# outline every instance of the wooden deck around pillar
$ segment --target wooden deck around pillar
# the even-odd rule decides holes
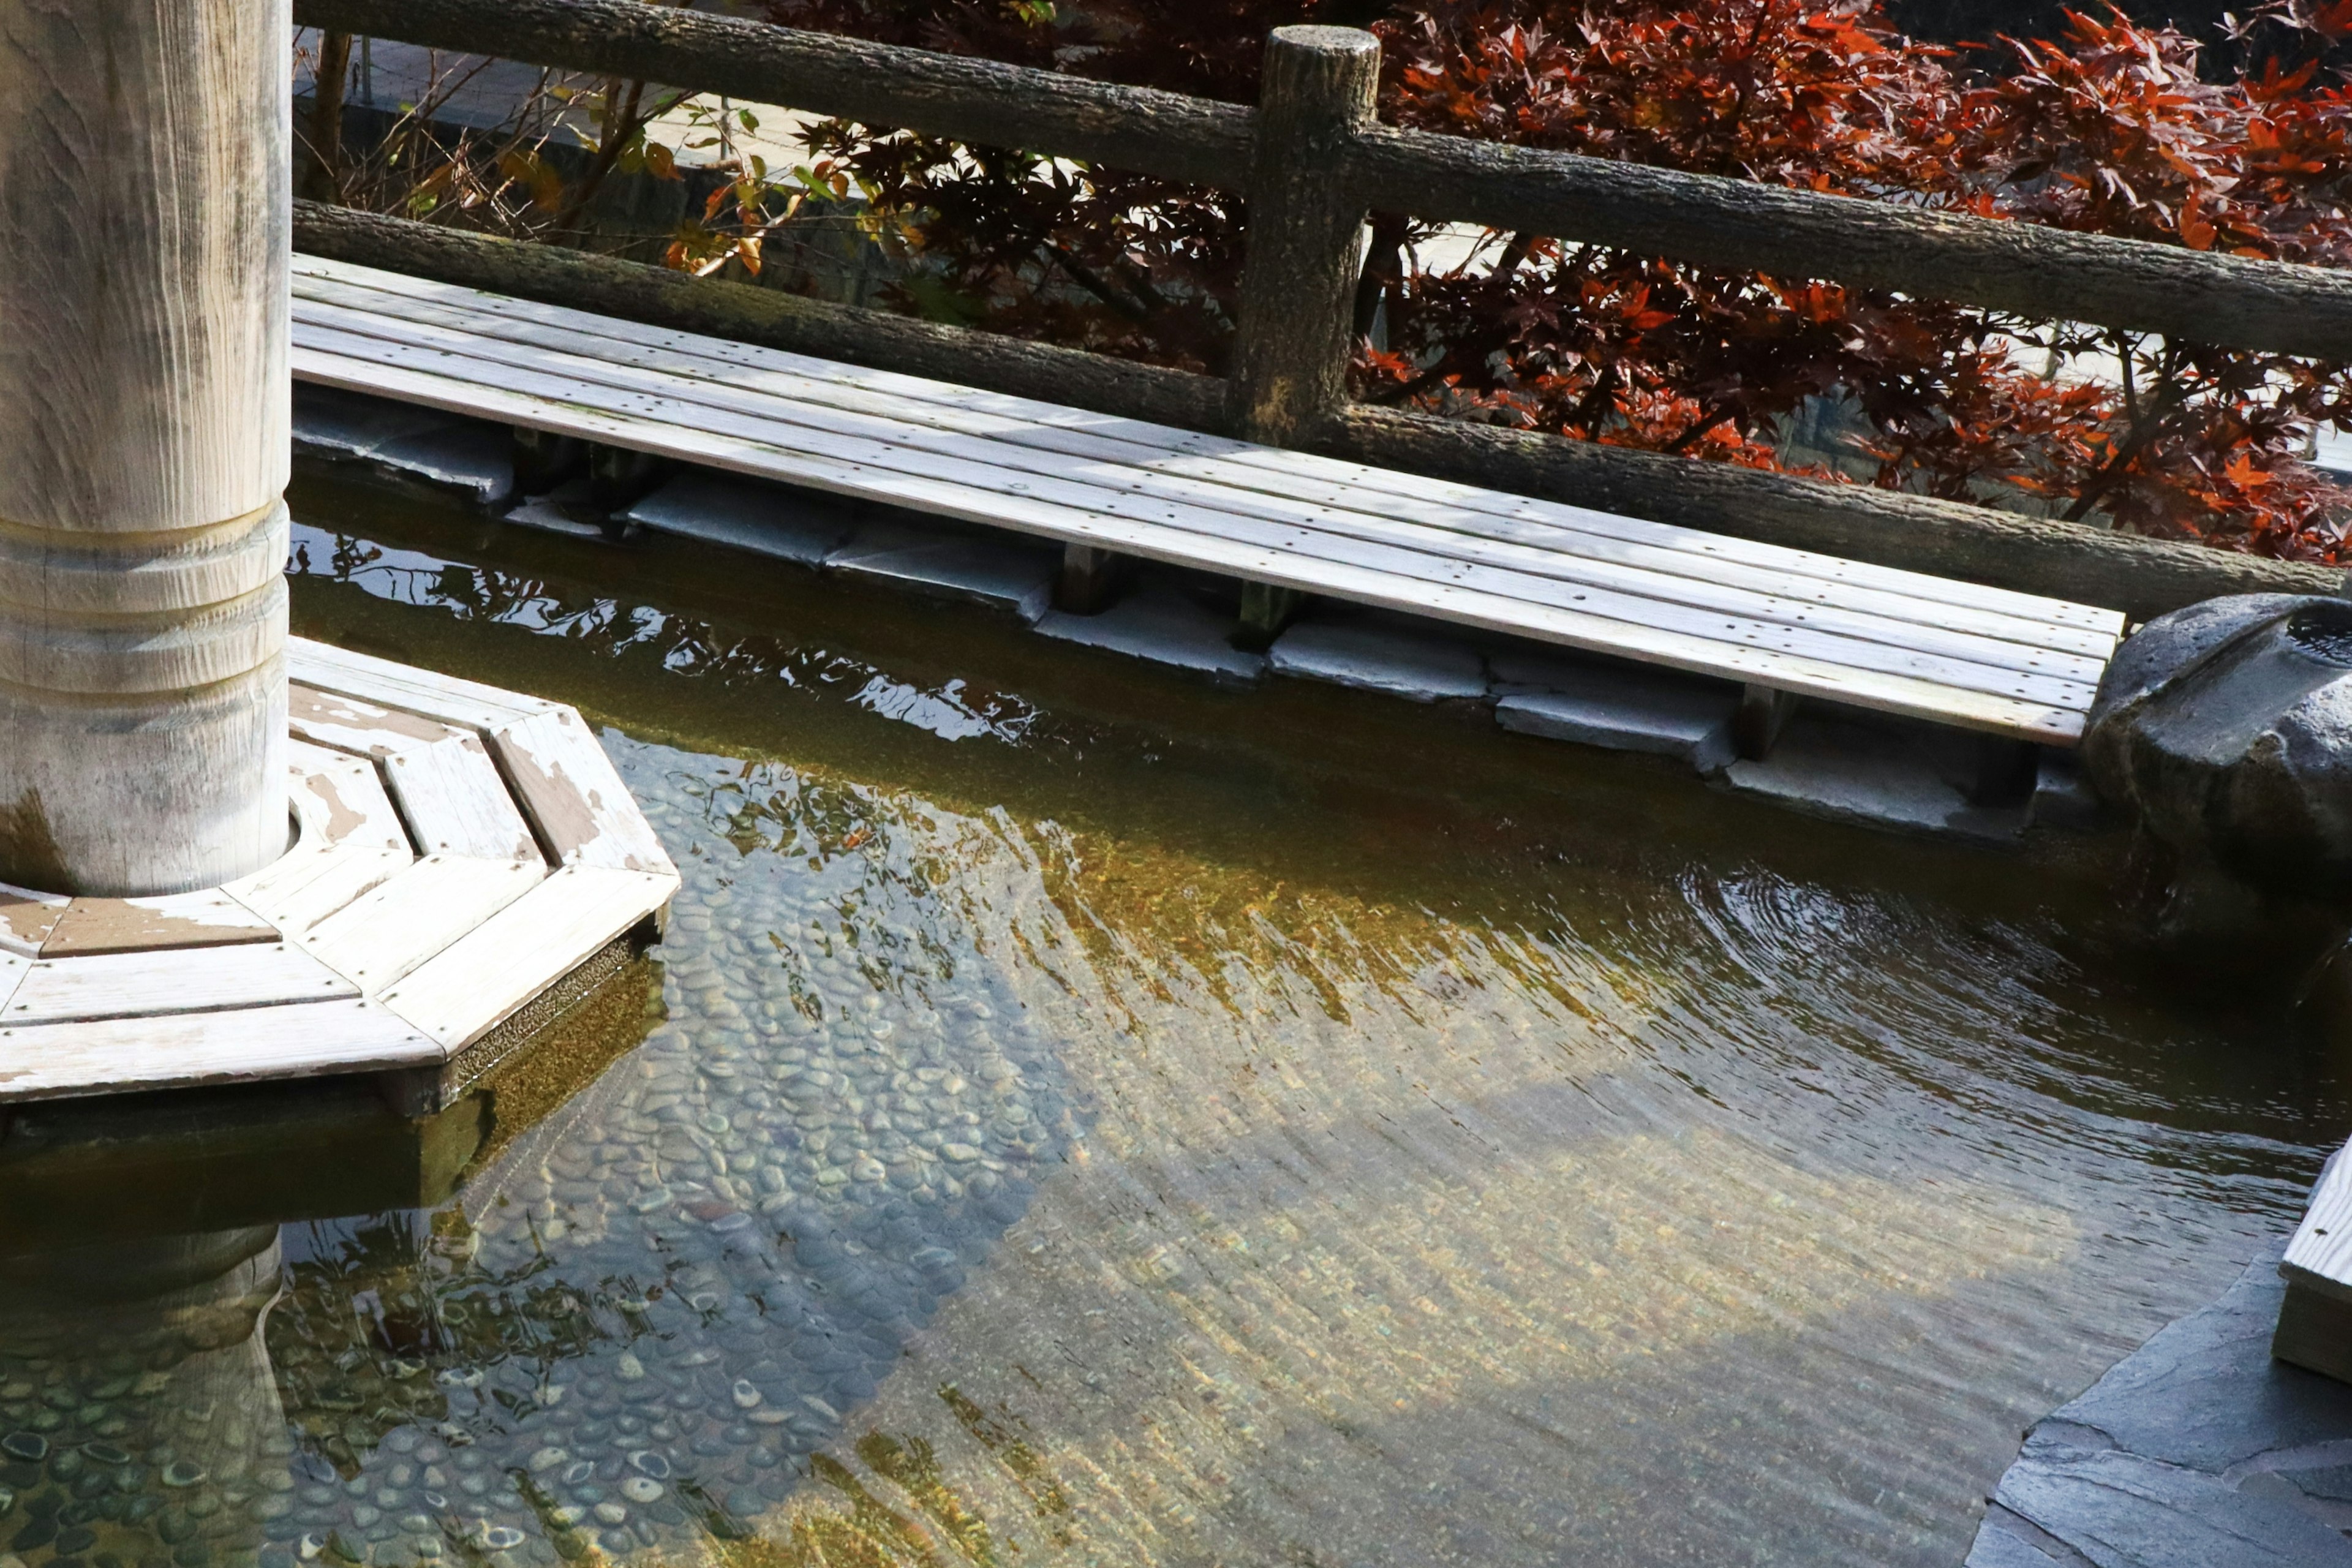
[[[446,1101],[479,1068],[467,1056],[534,1000],[659,916],[680,884],[677,872],[586,722],[565,706],[299,640],[294,643],[289,849],[275,865],[217,889],[159,899],[70,899],[0,885],[0,1103],[364,1072],[402,1074],[402,1103],[418,1109]]]

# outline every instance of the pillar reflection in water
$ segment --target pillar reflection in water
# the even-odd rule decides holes
[[[0,1258],[0,1564],[15,1559],[27,1568],[247,1568],[258,1563],[269,1521],[287,1512],[291,1448],[264,1338],[264,1322],[280,1290],[278,1228],[266,1226]]]

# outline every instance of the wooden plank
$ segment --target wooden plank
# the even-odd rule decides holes
[[[327,845],[343,844],[384,850],[409,850],[411,847],[404,828],[376,769],[369,761],[300,741],[290,742],[289,752],[298,777],[294,794],[296,806],[315,826]]]
[[[317,690],[341,693],[468,730],[484,731],[549,710],[557,705],[533,697],[404,665],[298,637],[289,640],[288,654],[290,678]]]
[[[633,411],[664,424],[693,426],[719,418],[732,432],[787,447],[857,442],[856,460],[997,489],[1010,489],[1110,514],[1166,521],[1224,538],[1263,539],[1241,519],[1311,531],[1361,543],[1419,552],[1437,559],[1414,563],[1391,555],[1388,566],[1409,575],[1445,576],[1448,563],[1465,562],[1723,614],[1819,630],[1998,668],[2038,671],[2094,687],[2115,644],[2111,635],[1965,611],[1944,611],[1925,602],[1855,587],[1791,596],[1790,577],[1629,543],[1590,541],[1570,531],[1489,517],[1465,531],[1466,513],[1450,512],[1451,527],[1433,526],[1429,504],[1400,509],[1368,486],[1315,502],[1217,483],[1220,468],[1197,477],[1130,462],[1076,456],[909,422],[896,414],[843,410],[737,385],[604,362],[562,349],[509,342],[420,322],[389,322],[341,310],[325,322],[317,305],[297,308],[301,342],[351,353],[353,331],[373,345],[373,356],[463,373],[483,384],[514,386],[521,376],[539,376],[661,401]],[[1524,585],[1516,591],[1538,602],[1563,603],[1561,592]],[[1291,547],[1328,556],[1333,547],[1297,536]],[[614,408],[612,397],[588,399]]]
[[[185,949],[43,961],[32,964],[9,1003],[0,1010],[0,1025],[7,1026],[228,1011],[283,1004],[356,997],[358,988],[312,958],[282,942],[221,949]]]
[[[448,742],[393,754],[385,763],[385,777],[420,849],[426,853],[499,860],[539,858],[540,847],[481,737],[468,733]]]
[[[362,999],[200,1014],[0,1028],[0,1103],[426,1066],[441,1061],[441,1047],[389,1011]]]
[[[767,368],[744,369],[692,350],[648,348],[470,305],[398,300],[402,314],[368,320],[369,300],[394,303],[393,297],[331,279],[313,279],[296,306],[297,324],[317,323],[395,341],[457,348],[446,337],[421,338],[418,328],[432,324],[479,343],[486,337],[552,353],[574,366],[598,360],[699,385],[695,400],[756,411],[759,397],[779,398],[1109,464],[1223,489],[1213,503],[1250,512],[1249,491],[1263,491],[1282,517],[1280,507],[1302,504],[1408,522],[1440,535],[1454,532],[1466,542],[1508,542],[1537,548],[1549,556],[1627,565],[1715,588],[1742,589],[2105,658],[2121,631],[2121,616],[2096,610],[2088,627],[2049,617],[2063,602],[2017,596],[2000,608],[1950,605],[1917,592],[1926,575],[1886,572],[1858,582],[1838,570],[1853,563],[1678,529],[1433,482],[1400,488],[1399,476],[1349,464],[1346,481],[1293,472],[1293,463],[1236,460],[1247,454],[1287,459],[1301,455],[1232,442],[1233,453],[1200,455],[906,396]],[[1742,559],[1759,553],[1771,564]]]
[[[289,686],[289,723],[295,737],[318,746],[354,755],[382,759],[398,752],[455,740],[464,732],[434,720],[345,694],[323,691],[298,682]]]
[[[529,891],[548,876],[544,860],[492,860],[430,855],[321,921],[299,940],[307,952],[370,994],[376,994]]]
[[[2283,1270],[2305,1274],[2342,1288],[2352,1289],[2352,1160],[2343,1149],[2329,1158],[2312,1193],[2305,1216],[2290,1240],[2282,1261]]]
[[[537,856],[539,847],[479,735],[429,719],[356,697],[295,685],[289,688],[289,723],[294,734],[313,743],[381,760],[383,778],[417,848],[425,853],[502,860]]]
[[[983,495],[965,487],[895,474],[884,479],[859,465],[712,431],[664,426],[657,433],[659,450],[716,467],[898,502],[924,510],[1219,571],[1244,578],[1704,673],[1773,684],[1790,690],[2062,746],[2077,744],[2088,695],[2074,688],[2062,702],[1977,690],[1906,674],[1878,671],[1831,659],[1749,647],[1683,630],[1536,605],[1452,586],[1402,582],[1387,573],[1297,558],[1278,550],[1229,543],[1153,525],[1112,521],[1013,495]],[[406,369],[343,359],[297,345],[295,362],[310,379],[624,445],[648,446],[647,426],[634,417]]]
[[[573,710],[558,707],[554,711],[502,727],[488,737],[505,773],[544,846],[558,864],[674,875],[675,868],[592,730]]]
[[[0,952],[0,1016],[5,1016],[6,1005],[13,998],[15,992],[31,967],[32,960],[11,953]]]
[[[71,900],[63,896],[33,891],[0,883],[0,952],[18,954],[27,958],[36,957]]]
[[[350,842],[321,847],[296,861],[294,857],[251,879],[226,885],[223,890],[289,938],[306,935],[321,921],[410,868],[416,858],[408,849],[381,849]]]
[[[283,932],[298,934],[405,868],[415,858],[401,823],[372,761],[298,741],[290,743],[293,801],[301,827],[299,838],[289,853],[259,871],[225,885],[222,891]]]
[[[1706,562],[1751,565],[1799,579],[1818,579],[1825,590],[1870,589],[2020,619],[2121,636],[2125,617],[2113,610],[1678,527],[1108,415],[551,306],[320,258],[296,258],[296,292],[316,298],[380,297],[379,312],[396,321],[427,301],[490,332],[501,323],[552,327],[575,353],[627,359],[646,349],[720,366],[714,379],[758,384],[765,373],[941,410],[992,417],[1004,438],[1052,441],[1065,435],[1133,451],[1137,461],[1215,464],[1228,483],[1271,485],[1285,493],[1312,495],[1370,490],[1415,503],[1431,503],[1693,552]],[[331,296],[336,284],[356,292]],[[1302,482],[1321,491],[1292,489]]]
[[[41,946],[42,958],[88,956],[173,949],[209,948],[278,941],[279,933],[273,926],[218,889],[189,893],[149,898],[73,899]]]
[[[1926,633],[1892,622],[1880,628],[1894,640],[1858,636],[1858,626],[1814,632],[1811,622],[1834,618],[1834,613],[1796,606],[1793,620],[1767,618],[1791,607],[1759,600],[1736,610],[1718,610],[1479,565],[1309,524],[1275,524],[1226,513],[1212,513],[1130,489],[1014,470],[879,438],[804,427],[781,432],[772,421],[713,406],[678,405],[653,393],[626,393],[565,375],[478,361],[453,350],[422,350],[380,339],[351,339],[336,333],[339,352],[358,352],[381,367],[435,364],[432,374],[467,377],[485,397],[515,392],[567,406],[593,408],[629,420],[619,438],[624,444],[670,452],[725,434],[795,455],[790,468],[771,468],[766,476],[831,487],[814,459],[831,457],[863,471],[855,488],[905,500],[908,479],[954,484],[998,509],[1000,526],[1024,527],[1007,501],[1038,502],[1063,510],[1056,536],[1072,527],[1097,531],[1103,518],[1141,522],[1197,539],[1271,548],[1302,560],[1357,564],[1421,581],[1460,584],[1495,595],[1762,646],[1882,673],[1906,675],[1958,688],[2088,709],[2102,663],[2063,654],[2033,653],[2021,663],[2062,666],[2049,674],[2001,665],[2017,645]],[[1966,645],[1948,654],[1921,648],[1925,643]],[[1196,545],[1188,563],[1203,564]]]
[[[602,947],[663,908],[680,886],[677,875],[572,865],[562,869],[381,994],[381,1001],[454,1053],[490,1030]]]

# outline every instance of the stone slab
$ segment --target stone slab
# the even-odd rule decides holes
[[[1477,647],[1397,618],[1323,614],[1291,626],[1274,642],[1266,656],[1267,668],[1279,675],[1329,682],[1423,703],[1486,698],[1488,682],[1485,657]]]
[[[2269,1342],[2284,1289],[2276,1271],[2283,1244],[2267,1248],[2219,1300],[2168,1327],[2029,1433],[2021,1455],[2000,1482],[1965,1568],[2273,1568],[2352,1564],[2352,1387],[2271,1360]]]
[[[1734,752],[1731,727],[1739,695],[1728,684],[1664,670],[1507,653],[1494,658],[1497,722],[1513,731],[1595,746],[1671,756],[1685,762],[1703,773],[1713,773],[1730,762]]]
[[[2106,813],[2080,763],[2079,753],[2043,748],[2038,760],[2034,789],[2028,809],[2032,826],[2067,832],[2093,832],[2106,824]]]
[[[749,552],[811,567],[818,567],[851,535],[856,524],[849,508],[833,499],[704,470],[689,470],[671,479],[627,510],[625,520],[648,530]]]
[[[1061,559],[1060,548],[1011,535],[987,536],[894,520],[865,523],[824,559],[824,569],[896,587],[1010,610],[1033,623],[1047,610]]]
[[[292,437],[297,447],[317,454],[347,458],[367,458],[386,443],[461,423],[456,416],[415,405],[372,397],[344,390],[296,382],[293,389]]]
[[[1236,626],[1233,616],[1204,605],[1172,586],[1148,584],[1097,616],[1075,616],[1049,609],[1035,619],[1034,628],[1042,635],[1062,641],[1132,657],[1206,676],[1227,684],[1247,684],[1255,681],[1268,664],[1265,656],[1234,648],[1230,640]]]
[[[1729,789],[1818,816],[1877,827],[1999,845],[2014,844],[2026,824],[2025,808],[1974,805],[1957,784],[1974,738],[1960,731],[1937,731],[1831,710],[1819,704],[1806,704],[1792,716],[1769,757],[1762,762],[1733,761],[1716,776]]]
[[[384,442],[368,455],[372,461],[423,481],[464,492],[480,504],[496,507],[516,493],[510,433],[505,426],[467,421]]]
[[[568,481],[553,491],[526,499],[504,513],[504,521],[510,524],[583,540],[606,541],[612,536],[597,520],[589,501],[590,487],[585,478]]]

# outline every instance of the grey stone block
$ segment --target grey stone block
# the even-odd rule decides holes
[[[458,417],[436,410],[298,381],[293,392],[292,435],[296,447],[319,455],[352,458],[368,458],[385,443],[463,423]]]
[[[1733,761],[1718,776],[1729,788],[1816,816],[1868,826],[1993,844],[2013,843],[2026,824],[2025,807],[1972,805],[1962,788],[1977,742],[1971,734],[1864,718],[1810,703],[1798,709],[1766,761]]]
[[[1049,610],[1037,618],[1034,627],[1040,634],[1074,644],[1118,653],[1208,676],[1226,684],[1245,684],[1255,681],[1266,667],[1266,656],[1234,648],[1230,640],[1235,623],[1231,616],[1203,605],[1173,587],[1148,584],[1100,615],[1076,616]]]
[[[2106,819],[2105,810],[2086,775],[2075,752],[2044,748],[2038,761],[2035,784],[2028,813],[2033,826],[2071,832],[2090,832],[2101,827]]]
[[[515,488],[510,433],[506,426],[465,421],[385,441],[366,455],[370,460],[424,481],[466,492],[482,505],[495,506],[512,497]]]
[[[817,568],[853,532],[855,522],[849,504],[836,498],[702,470],[689,470],[670,480],[624,513],[627,521],[652,531],[750,552]]]
[[[2107,1568],[2247,1568],[2282,1564],[2352,1564],[2352,1542],[2342,1533],[2352,1514],[2341,1499],[2352,1454],[2352,1388],[2271,1360],[2270,1337],[2284,1293],[2275,1246],[2256,1259],[2221,1299],[2161,1331],[2077,1398],[2035,1426],[1999,1489],[1967,1568],[2034,1568],[2042,1562]]]
[[[1286,630],[1268,649],[1267,666],[1276,674],[1334,683],[1426,703],[1450,700],[1480,700],[1487,695],[1486,664],[1480,649],[1462,640],[1393,619],[1321,615]]]
[[[919,592],[1008,609],[1033,622],[1046,611],[1062,555],[1059,547],[1005,534],[992,536],[894,521],[864,524],[824,560],[825,569]]]
[[[1607,667],[1568,660],[1496,657],[1498,721],[1507,730],[1607,748],[1678,757],[1702,773],[1714,773],[1732,761],[1731,724],[1738,692],[1725,683],[1638,667]]]
[[[549,494],[529,498],[503,514],[507,523],[574,538],[603,541],[610,537],[589,506],[589,487],[585,479],[572,480]]]

